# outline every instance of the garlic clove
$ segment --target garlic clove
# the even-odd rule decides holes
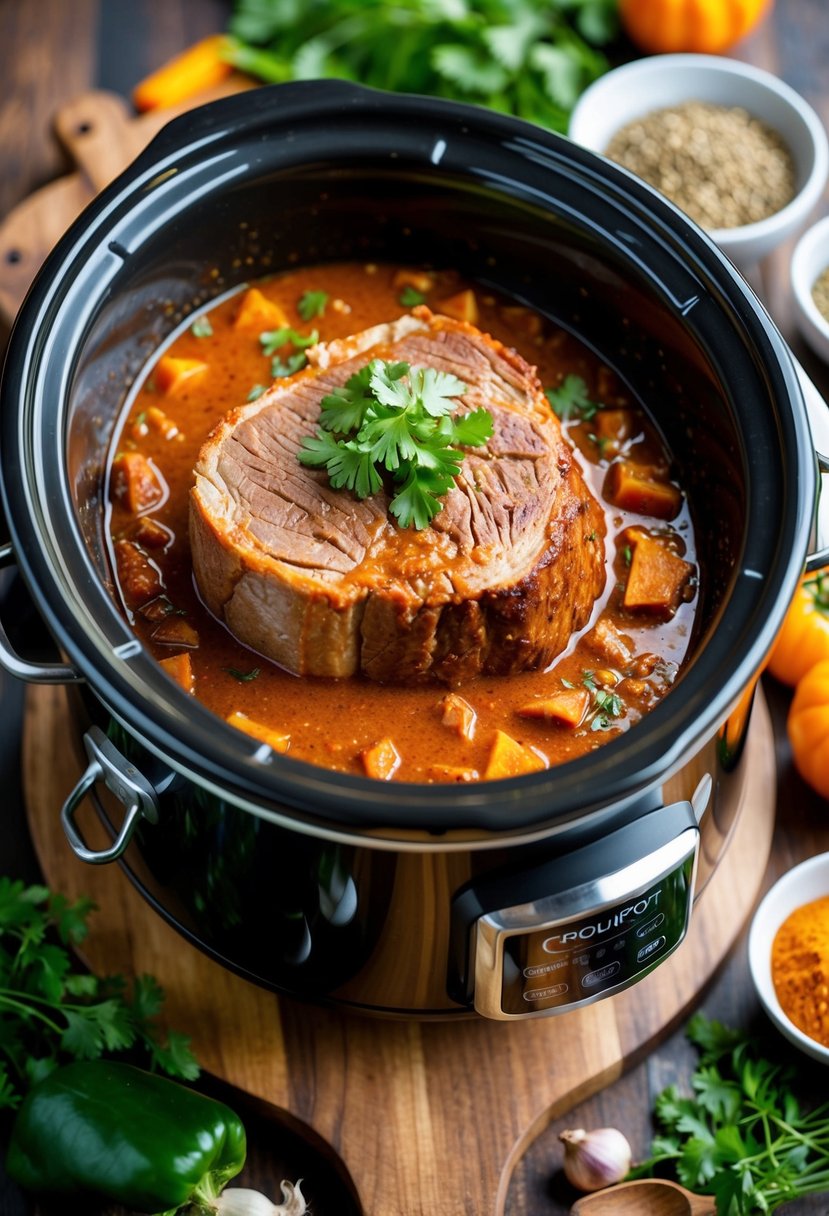
[[[572,1129],[561,1132],[559,1138],[564,1145],[564,1173],[570,1183],[578,1189],[586,1192],[598,1190],[621,1181],[630,1172],[632,1156],[630,1145],[625,1136],[615,1128],[602,1128],[589,1132],[584,1129]]]
[[[246,1188],[225,1188],[215,1202],[215,1209],[219,1216],[304,1216],[307,1211],[305,1200],[302,1194],[301,1180],[294,1184],[284,1181],[280,1183],[282,1202],[277,1205],[261,1192]]]

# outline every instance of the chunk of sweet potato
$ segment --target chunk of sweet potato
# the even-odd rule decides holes
[[[620,460],[611,465],[605,480],[605,496],[613,503],[622,509],[665,520],[673,519],[680,512],[683,496],[677,487],[666,481],[657,479],[647,467]]]
[[[384,737],[375,745],[361,752],[361,758],[367,776],[381,780],[390,780],[401,764],[401,758],[393,741],[388,737]]]
[[[177,655],[161,659],[160,664],[175,681],[189,693],[193,694],[194,686],[192,664],[189,652],[185,651]]]
[[[623,598],[623,607],[630,611],[639,611],[657,615],[670,615],[676,610],[682,590],[694,572],[694,567],[678,556],[663,542],[637,529],[631,529],[631,535],[634,540],[631,563]]]
[[[280,305],[270,300],[257,288],[250,288],[242,296],[232,324],[235,329],[258,335],[263,332],[282,328],[289,325],[288,318]]]
[[[590,694],[586,688],[564,688],[554,692],[548,696],[529,702],[517,710],[518,715],[525,718],[541,720],[550,723],[566,726],[574,729],[578,727],[584,719],[590,703]]]
[[[151,636],[153,641],[165,645],[183,646],[193,649],[198,648],[200,641],[198,632],[193,625],[182,616],[175,614],[168,614],[154,629]]]
[[[469,741],[474,737],[477,720],[477,715],[473,707],[463,698],[455,693],[448,693],[442,700],[440,704],[442,709],[442,724],[453,730],[461,737]]]
[[[467,289],[441,301],[436,307],[436,311],[457,320],[477,326],[479,316],[479,312],[477,300],[475,293],[472,289]]]
[[[167,414],[157,406],[149,406],[146,411],[146,423],[149,429],[155,431],[168,440],[182,436],[177,423]]]
[[[208,364],[201,360],[175,357],[164,354],[157,364],[153,377],[156,388],[163,395],[174,396],[180,393],[196,378],[204,374],[208,369]]]
[[[545,769],[547,765],[539,755],[514,739],[505,732],[497,729],[484,774],[485,779],[497,779],[521,775]]]
[[[112,497],[134,515],[150,509],[162,501],[167,490],[160,475],[142,453],[135,451],[122,451],[117,454],[113,462],[110,486]]]
[[[127,606],[137,607],[159,596],[163,589],[161,574],[142,551],[133,542],[123,539],[115,542],[114,550],[119,584]]]
[[[145,548],[154,549],[164,549],[174,540],[174,533],[164,525],[146,515],[140,517],[129,529],[128,538]]]
[[[427,294],[434,286],[434,277],[430,273],[412,268],[402,268],[395,273],[392,282],[395,290],[400,290],[409,287],[422,294]]]
[[[249,717],[240,711],[234,711],[225,720],[234,727],[270,746],[276,752],[283,753],[287,751],[290,745],[290,735],[278,731]]]

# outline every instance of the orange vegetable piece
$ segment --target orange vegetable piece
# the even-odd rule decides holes
[[[542,770],[548,767],[546,763],[538,754],[514,739],[505,732],[497,729],[484,774],[485,779],[497,779],[521,775]]]
[[[399,767],[402,759],[390,737],[385,737],[375,745],[363,751],[361,757],[367,776],[381,780],[390,780]]]
[[[829,799],[829,660],[820,660],[802,678],[797,685],[787,718],[787,729],[795,765],[802,778],[823,797]]]
[[[823,659],[829,659],[829,568],[805,575],[790,606],[768,662],[768,669],[776,678],[793,687],[814,664]]]
[[[172,542],[174,535],[170,529],[148,516],[143,515],[129,529],[129,539],[145,548],[154,549],[162,549]]]
[[[471,289],[466,289],[440,302],[437,306],[437,311],[454,319],[472,324],[477,325],[479,317],[479,311],[475,292]]]
[[[160,476],[142,453],[135,451],[124,451],[117,454],[112,464],[111,490],[112,496],[134,514],[138,514],[151,508],[159,503],[165,495],[166,488]]]
[[[619,11],[622,24],[630,39],[642,50],[650,53],[691,52],[714,54],[723,52],[747,34],[760,20],[771,4],[771,0],[620,0]]]
[[[133,608],[159,596],[163,589],[161,575],[149,560],[133,542],[123,539],[115,542],[114,549],[119,584],[127,604]]]
[[[392,282],[394,289],[401,290],[406,287],[410,287],[422,294],[427,294],[434,286],[434,278],[428,272],[405,268],[395,272]]]
[[[626,610],[668,615],[675,611],[682,589],[693,573],[694,567],[676,555],[663,543],[638,529],[630,529],[633,543],[631,564],[623,598],[623,605]]]
[[[435,764],[427,768],[427,779],[433,781],[465,783],[477,780],[479,775],[476,769],[457,766]]]
[[[172,439],[180,435],[179,426],[162,410],[156,406],[149,406],[146,411],[146,421],[148,428],[153,430],[160,434],[166,439]]]
[[[667,482],[654,479],[646,468],[624,461],[616,461],[611,465],[605,480],[604,492],[611,502],[625,510],[666,520],[674,519],[682,506],[682,495],[678,488]]]
[[[187,100],[221,83],[232,72],[232,66],[224,57],[230,43],[225,35],[213,35],[203,39],[170,60],[140,82],[133,91],[132,98],[135,109],[142,111],[170,107]]]
[[[192,624],[183,617],[177,614],[168,614],[156,627],[151,635],[153,641],[166,645],[173,645],[197,648],[200,643],[199,634]]]
[[[525,718],[542,720],[551,723],[566,726],[574,729],[580,725],[589,707],[590,695],[587,689],[581,688],[559,690],[550,696],[527,703],[517,710],[518,715]]]
[[[194,689],[193,675],[191,658],[189,652],[182,652],[181,654],[161,659],[160,664],[175,681],[189,693],[193,693]]]
[[[270,746],[275,752],[282,753],[286,752],[290,745],[290,735],[278,731],[250,718],[240,711],[235,711],[226,718],[228,724]]]
[[[469,741],[473,739],[477,721],[477,715],[474,709],[464,698],[454,693],[449,693],[441,700],[442,716],[442,724],[456,731],[458,735]]]
[[[288,319],[283,309],[276,302],[269,300],[258,288],[250,288],[242,296],[233,323],[235,329],[258,334],[283,328],[289,325]]]
[[[166,395],[175,395],[180,392],[191,379],[204,373],[208,368],[208,364],[200,360],[174,357],[166,355],[161,357],[156,367],[153,379],[159,392]]]

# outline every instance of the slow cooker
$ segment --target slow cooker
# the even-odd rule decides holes
[[[567,1011],[641,981],[681,944],[693,906],[726,846],[740,801],[747,702],[807,560],[818,474],[802,391],[786,346],[748,286],[710,240],[653,191],[603,159],[535,126],[472,107],[332,82],[306,82],[257,90],[212,104],[173,122],[67,233],[46,263],[22,309],[11,339],[2,386],[2,483],[11,539],[1,556],[17,565],[64,658],[43,666],[19,657],[2,634],[0,663],[21,678],[76,684],[89,766],[61,811],[69,845],[91,864],[118,858],[160,914],[222,964],[279,992],[382,1014],[526,1018]],[[333,773],[271,752],[222,722],[176,686],[138,642],[115,603],[104,537],[103,485],[107,449],[130,386],[154,352],[193,308],[254,278],[294,265],[338,259],[446,265],[527,305],[577,334],[616,370],[661,428],[693,505],[702,572],[692,658],[665,699],[634,729],[588,756],[538,774],[462,787],[387,783]],[[89,795],[111,827],[112,846],[93,850],[79,827],[79,804]]]

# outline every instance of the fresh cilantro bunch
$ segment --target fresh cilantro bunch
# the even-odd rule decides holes
[[[752,1213],[769,1213],[786,1202],[808,1194],[829,1192],[829,1103],[808,1111],[793,1093],[794,1070],[764,1058],[756,1042],[698,1013],[689,1022],[687,1034],[701,1054],[691,1080],[693,1096],[683,1098],[675,1085],[665,1089],[656,1100],[655,1117],[663,1132],[653,1140],[651,1158],[637,1166],[629,1177],[650,1176],[659,1166],[673,1165],[681,1183],[693,1191],[714,1194],[718,1216],[748,1216]]]
[[[42,886],[28,886],[0,876],[0,1109],[17,1107],[23,1091],[68,1059],[92,1059],[140,1047],[149,1065],[177,1078],[194,1079],[200,1073],[186,1037],[172,1030],[165,1037],[156,1022],[165,997],[158,983],[150,976],[137,977],[128,992],[126,981],[118,975],[102,979],[76,969],[69,948],[82,942],[88,932],[87,919],[95,905],[89,900],[70,901]]]
[[[545,395],[557,417],[565,423],[573,419],[583,421],[590,421],[602,407],[602,403],[593,401],[589,397],[587,385],[583,378],[574,374],[568,374],[557,388],[545,389]]]
[[[434,95],[485,105],[559,131],[566,131],[570,111],[584,88],[608,68],[608,60],[597,48],[608,44],[618,35],[618,0],[236,0],[228,29],[232,38],[229,56],[235,66],[268,82],[337,77],[392,91]]]
[[[397,490],[388,508],[403,527],[425,528],[441,508],[440,497],[450,490],[460,470],[464,455],[458,448],[483,445],[493,432],[493,420],[487,409],[480,409],[452,418],[457,398],[467,392],[467,386],[454,375],[425,368],[375,359],[349,378],[345,385],[322,399],[317,436],[304,438],[297,459],[306,466],[326,469],[333,488],[349,488],[362,500],[383,488],[382,471],[390,473]]]

